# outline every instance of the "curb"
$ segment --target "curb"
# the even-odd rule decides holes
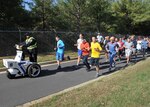
[[[49,64],[57,63],[56,59],[55,61],[49,61],[43,62],[39,62],[40,65],[44,65]],[[70,60],[74,60],[78,58],[71,58]],[[64,60],[66,61],[62,61],[64,62],[69,61],[69,60]]]
[[[4,68],[0,68],[0,72],[3,72],[7,70],[7,69],[3,67]]]

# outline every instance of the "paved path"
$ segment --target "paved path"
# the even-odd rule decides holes
[[[29,102],[30,101],[41,98],[46,96],[60,91],[73,86],[83,83],[90,80],[95,79],[95,75],[96,73],[95,69],[91,70],[90,72],[86,72],[86,68],[82,66],[78,68],[75,67],[76,61],[70,61],[70,62],[62,64],[62,70],[60,71],[55,70],[57,66],[56,64],[55,64],[45,67],[42,68],[42,73],[40,77],[36,78],[32,78],[26,77],[14,79],[10,80],[7,78],[5,73],[1,74],[0,75],[0,107],[12,107]],[[109,64],[105,63],[103,58],[99,61],[101,61],[101,68],[104,75],[108,74],[108,70]],[[125,60],[121,60],[123,61],[117,62],[117,68],[119,69],[124,67],[125,65]],[[139,60],[143,59],[139,56],[138,60]]]

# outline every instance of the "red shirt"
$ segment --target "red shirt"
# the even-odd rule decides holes
[[[81,50],[82,50],[82,54],[83,56],[88,55],[89,55],[90,51],[89,52],[90,46],[88,42],[82,42],[80,46]]]
[[[119,43],[119,50],[122,50],[124,47],[123,48],[124,44],[122,41],[117,42]]]

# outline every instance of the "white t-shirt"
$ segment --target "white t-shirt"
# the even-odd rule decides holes
[[[99,43],[103,43],[104,39],[102,35],[98,35],[97,38]]]
[[[137,42],[137,48],[136,46],[137,50],[141,50],[141,42],[143,41],[139,40]]]
[[[84,40],[79,38],[77,41],[77,49],[81,50],[80,46],[83,41]]]

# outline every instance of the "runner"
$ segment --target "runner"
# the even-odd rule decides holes
[[[148,38],[148,54],[150,51],[150,38]]]
[[[146,39],[148,43],[147,51],[146,54],[150,53],[149,52],[149,43],[150,45],[149,37],[146,38]]]
[[[146,37],[145,36],[141,43],[142,52],[143,54],[143,56],[144,58],[147,51],[148,46],[148,42]]]
[[[99,33],[98,32],[97,39],[97,40],[101,47],[103,48],[103,44],[104,40],[103,36]]]
[[[119,38],[119,43],[118,41],[119,49],[118,51],[119,61],[122,59],[124,48],[124,43],[122,42],[122,38]]]
[[[78,67],[82,56],[82,51],[80,47],[80,46],[83,41],[83,34],[80,34],[79,37],[78,41],[77,39],[77,44],[74,44],[74,46],[77,46],[78,52],[77,67]]]
[[[99,77],[100,76],[99,71],[100,70],[99,65],[100,54],[102,50],[102,49],[99,43],[97,41],[96,43],[96,38],[94,37],[92,37],[91,48],[91,54],[90,65],[92,65],[96,67],[96,72],[97,70],[96,77]]]
[[[109,54],[109,61],[110,63],[109,70],[110,72],[113,67],[117,68],[116,67],[116,65],[114,59],[116,55],[116,47],[118,47],[118,46],[115,41],[115,37],[111,37],[110,40],[110,42],[105,46],[107,47],[105,47],[107,51]],[[114,64],[114,65],[113,66],[113,64]]]
[[[56,36],[57,46],[57,47],[53,49],[56,50],[56,58],[58,66],[57,69],[61,69],[61,61],[63,61],[64,57],[64,53],[65,45],[63,41],[61,40],[60,39],[58,36]]]
[[[142,52],[141,48],[142,50],[141,46],[141,42],[142,42],[141,36],[138,36],[137,44],[137,48],[136,46],[138,52],[142,53],[140,52]]]
[[[127,61],[126,66],[128,66],[131,56],[132,52],[132,49],[134,46],[129,37],[127,40],[127,43],[126,41],[124,45],[125,49],[125,53]]]
[[[126,40],[126,36],[123,36],[122,39],[122,41],[125,45]]]
[[[107,43],[110,42],[109,37],[110,36],[106,36],[103,44],[105,45],[103,46],[106,47]],[[108,53],[106,49],[104,47],[105,52],[105,57],[107,63],[108,61]]]
[[[137,51],[136,46],[137,48],[137,42],[135,38],[135,35],[132,35],[131,38],[131,42],[133,43],[132,54],[134,55],[135,61],[136,63],[137,59]]]
[[[122,39],[122,41],[125,45],[126,40],[126,36],[123,36]],[[123,55],[125,55],[125,48],[123,48]]]
[[[114,59],[114,61],[118,61],[119,59],[119,42],[117,36],[115,39],[115,44],[116,42],[117,46],[115,50],[116,50],[116,55]]]
[[[82,60],[84,65],[85,65],[87,69],[85,70],[90,71],[90,66],[88,62],[88,59],[90,51],[90,46],[88,42],[84,39],[83,38],[83,42],[82,42],[80,47],[82,51],[82,56],[83,60]]]

